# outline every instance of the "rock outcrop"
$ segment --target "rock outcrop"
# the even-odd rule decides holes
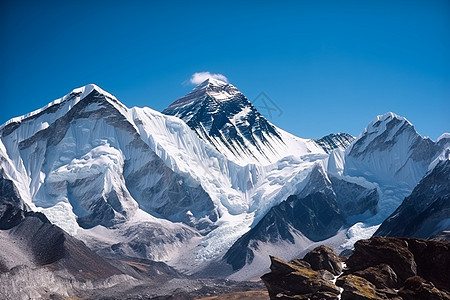
[[[329,247],[319,246],[310,252],[302,259],[295,259],[289,262],[285,262],[272,256],[271,272],[261,277],[267,287],[271,299],[340,299],[364,300],[375,299],[450,299],[450,243],[442,241],[400,238],[373,237],[368,240],[357,241],[353,254],[347,259],[338,257]]]
[[[271,257],[271,273],[265,274],[262,278],[269,292],[270,299],[293,299],[294,296],[300,295],[305,298],[298,298],[301,299],[336,299],[340,292],[339,288],[329,280],[335,278],[328,271],[324,270],[314,271],[309,265],[293,262],[285,262],[275,257]]]

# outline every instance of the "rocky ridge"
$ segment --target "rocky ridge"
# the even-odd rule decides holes
[[[338,257],[331,249],[325,246],[319,246],[309,253],[302,259],[295,259],[289,262],[283,261],[275,257],[271,257],[271,272],[261,277],[267,287],[271,299],[359,299],[363,300],[374,299],[403,299],[407,300],[420,299],[450,299],[450,243],[442,241],[402,238],[371,237],[371,239],[358,241],[355,245],[355,250],[349,258]]]

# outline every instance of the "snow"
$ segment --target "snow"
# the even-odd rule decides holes
[[[77,217],[73,211],[72,207],[68,202],[61,201],[52,206],[47,208],[37,207],[36,210],[41,212],[45,214],[49,221],[54,224],[65,230],[69,235],[75,236],[80,228],[77,222]]]
[[[411,143],[417,136],[410,132],[396,137],[395,133],[401,124],[410,124],[407,120],[392,113],[378,116],[347,150],[336,149],[328,155],[314,141],[297,137],[279,128],[274,127],[282,139],[267,135],[267,145],[258,139],[257,147],[246,140],[245,145],[246,152],[234,153],[219,139],[212,139],[211,144],[206,142],[180,118],[166,115],[146,107],[128,109],[110,94],[91,84],[78,89],[40,109],[24,116],[12,119],[0,127],[16,122],[21,124],[9,134],[0,136],[0,166],[6,177],[14,182],[25,202],[34,209],[43,212],[52,222],[68,232],[89,242],[109,245],[132,240],[127,234],[141,225],[166,229],[171,234],[195,230],[185,224],[173,222],[143,210],[153,200],[140,198],[134,189],[151,190],[160,179],[174,173],[180,186],[201,187],[209,196],[220,217],[213,224],[218,227],[202,236],[189,237],[184,246],[177,242],[172,245],[163,245],[155,257],[178,267],[217,259],[240,237],[259,221],[271,208],[302,190],[313,167],[317,164],[334,176],[370,189],[377,188],[381,195],[377,215],[354,225],[346,233],[343,229],[333,241],[338,246],[338,241],[350,248],[357,239],[369,237],[386,216],[396,208],[427,170],[430,162],[416,162],[409,159]],[[52,125],[94,90],[101,92],[116,110],[115,123],[108,122],[104,119],[81,118],[71,121],[63,136],[54,145],[49,143]],[[109,192],[115,192],[122,211],[114,212],[121,223],[112,228],[96,226],[88,230],[78,227],[77,218],[88,215],[92,199],[106,199]],[[296,244],[262,245],[255,258],[256,265],[267,267],[268,253],[284,253],[289,257],[315,244],[298,233]],[[240,92],[230,84],[212,79],[195,89],[210,88],[209,94],[222,102]],[[392,148],[377,150],[369,148],[369,143],[386,131],[388,121],[396,118],[402,123],[387,134],[386,141],[398,140]],[[234,116],[230,122],[237,124],[244,121],[251,108],[247,106]],[[95,112],[103,107],[99,103],[93,103],[84,107],[84,113]],[[42,137],[27,147],[19,147],[20,143],[34,137]],[[257,274],[246,269],[234,278],[250,277]],[[132,188],[130,176],[136,172],[141,180]],[[351,151],[359,140],[364,142],[355,155]],[[448,159],[448,152],[443,152],[437,159]],[[162,199],[156,199],[152,205],[161,205]],[[147,170],[145,166],[153,164],[158,167]],[[187,215],[194,216],[189,208]]]
[[[358,240],[370,238],[376,231],[378,229],[379,225],[370,226],[364,223],[360,222],[358,222],[349,228],[346,233],[346,238],[345,242],[340,245],[339,250],[342,251],[346,249],[352,249],[354,245]]]
[[[446,139],[450,139],[450,133],[443,133],[437,140],[437,142],[441,142],[439,141]]]
[[[182,119],[187,123],[200,111],[207,109],[212,116],[223,108],[223,102],[232,100],[234,105],[239,106],[239,110],[233,115],[229,116],[227,126],[232,127],[237,137],[230,138],[221,131],[217,134],[210,135],[211,124],[210,120],[203,120],[193,128],[201,139],[215,148],[228,159],[239,165],[256,164],[265,166],[272,164],[285,157],[293,155],[300,156],[312,153],[322,154],[326,153],[315,141],[294,136],[266,121],[238,89],[231,84],[214,79],[210,79],[197,86],[192,92],[172,103],[164,112]],[[259,129],[250,127],[251,125],[248,121],[248,116],[251,116],[274,129],[277,134],[262,130],[263,139],[254,133],[250,139],[240,130],[243,128],[252,132]]]
[[[281,240],[275,243],[264,243],[260,242],[252,248],[254,255],[252,263],[248,264],[238,271],[229,276],[228,279],[241,281],[246,280],[250,280],[258,278],[263,274],[270,272],[270,256],[275,256],[285,261],[289,261],[295,258],[303,258],[305,254],[320,245],[326,245],[338,251],[339,246],[346,238],[344,230],[339,231],[334,237],[318,242],[314,242],[305,237],[301,232],[292,229],[291,231],[294,237],[294,243]]]

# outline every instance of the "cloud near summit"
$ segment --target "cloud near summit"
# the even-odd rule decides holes
[[[227,82],[229,82],[228,81],[227,77],[222,74],[216,73],[218,74],[214,74],[209,72],[197,72],[193,74],[189,80],[190,83],[196,85],[197,85],[209,78],[212,78]]]

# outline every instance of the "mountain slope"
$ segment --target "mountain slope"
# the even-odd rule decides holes
[[[78,89],[40,109],[22,117],[12,119],[0,127],[0,149],[2,153],[1,167],[6,177],[14,182],[21,196],[32,209],[43,212],[50,220],[71,234],[80,237],[98,251],[113,256],[122,254],[168,261],[185,267],[187,261],[208,261],[223,253],[272,207],[294,192],[308,174],[314,162],[327,156],[322,152],[287,157],[270,165],[250,164],[242,166],[230,160],[204,141],[179,118],[162,114],[149,108],[127,108],[111,95],[93,84]],[[99,225],[106,228],[105,238],[98,236]],[[157,239],[159,246],[149,245],[150,239]],[[159,238],[161,231],[166,238]]]
[[[295,241],[300,237],[304,238],[303,246],[319,241],[323,241],[336,235],[340,230],[348,225],[347,218],[367,212],[369,217],[375,213],[379,196],[376,189],[369,189],[360,185],[335,178],[331,179],[320,164],[316,164],[307,178],[307,183],[301,191],[288,197],[285,201],[275,206],[264,216],[260,222],[238,240],[225,255],[224,259],[236,270],[243,268],[247,264],[251,264],[255,255],[259,248],[284,242],[289,242],[284,247],[298,248]]]
[[[339,133],[335,134],[330,134],[319,139],[315,140],[318,145],[322,147],[327,154],[328,154],[335,149],[339,149],[344,150],[356,139],[352,135],[345,133]]]
[[[45,214],[47,218],[103,255],[116,258],[126,256],[163,261],[188,274],[206,271],[211,262],[217,262],[229,250],[242,258],[252,251],[258,256],[276,244],[289,252],[296,247],[302,251],[319,241],[332,240],[336,248],[351,248],[356,239],[370,236],[381,222],[392,212],[442,153],[443,143],[422,138],[407,120],[391,113],[378,117],[347,149],[341,134],[323,140],[322,146],[311,140],[297,138],[268,123],[236,88],[223,82],[208,80],[170,106],[172,116],[146,108],[127,108],[111,95],[94,85],[82,87],[38,110],[22,117],[12,119],[0,127],[0,173],[3,178],[12,182],[25,206]],[[8,182],[0,183],[0,188],[9,188]],[[241,266],[251,261],[240,259]],[[256,250],[256,244],[264,244]]]
[[[344,172],[345,175],[358,176],[362,174],[368,179],[372,181],[385,182],[395,182],[399,184],[403,184],[411,189],[416,185],[426,172],[430,163],[442,149],[437,144],[428,138],[424,138],[415,130],[413,125],[405,118],[392,113],[386,113],[386,114],[378,116],[369,124],[365,130],[346,151],[345,167]]]
[[[312,140],[298,138],[276,127],[266,120],[237,88],[230,84],[219,80],[210,78],[198,86],[191,92],[185,96],[175,101],[163,111],[163,113],[176,116],[185,121],[188,126],[198,134],[200,138],[214,147],[228,158],[239,164],[244,165],[250,163],[269,164],[289,155],[301,155],[311,153],[323,153],[322,149]]]
[[[409,196],[403,202],[392,215],[385,220],[375,234],[382,236],[395,236],[425,238],[430,238],[438,234],[442,231],[450,230],[450,156],[449,159],[440,161],[420,182]]]
[[[447,144],[443,138],[435,142],[421,137],[407,120],[392,113],[387,113],[376,118],[346,150],[336,148],[331,151],[329,156],[323,163],[318,161],[309,175],[291,196],[271,209],[265,216],[234,244],[224,256],[224,260],[235,269],[241,269],[237,274],[245,278],[251,268],[262,268],[254,264],[268,263],[259,258],[263,253],[283,250],[288,259],[290,254],[298,253],[300,248],[306,249],[316,241],[333,244],[338,251],[351,248],[358,239],[369,238],[383,221],[398,207],[405,196],[409,194],[415,184],[413,179],[422,176],[430,166],[446,152]],[[344,237],[326,240],[334,236],[338,236],[340,232],[346,233]],[[447,218],[449,214],[445,211],[439,216]],[[435,218],[430,223],[437,225],[440,221]],[[432,185],[430,181],[425,184],[429,189]],[[436,195],[430,190],[429,195]]]

